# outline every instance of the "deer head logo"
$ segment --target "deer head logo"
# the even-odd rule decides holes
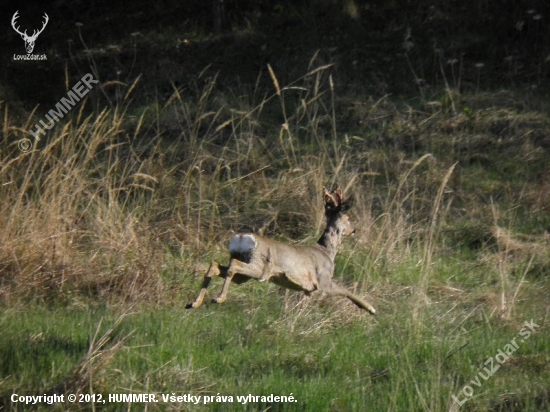
[[[34,30],[33,35],[29,37],[26,32],[21,32],[17,26],[16,28],[16,21],[18,17],[18,11],[16,11],[12,18],[12,21],[11,21],[13,29],[22,37],[25,42],[25,47],[28,54],[32,53],[34,48],[35,42],[39,34],[43,31],[49,20],[48,14],[44,13],[44,20],[42,28],[39,30]]]

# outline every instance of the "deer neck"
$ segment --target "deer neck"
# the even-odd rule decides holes
[[[328,225],[323,234],[317,243],[320,246],[326,250],[332,261],[334,261],[336,255],[339,247],[342,241],[342,236],[338,230],[334,226]]]

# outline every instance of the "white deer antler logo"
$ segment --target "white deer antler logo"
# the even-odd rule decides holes
[[[17,26],[16,28],[16,21],[18,17],[18,11],[16,11],[12,18],[12,21],[11,21],[13,29],[22,37],[25,42],[25,46],[28,54],[32,53],[34,48],[35,42],[39,34],[43,31],[49,20],[48,14],[44,13],[45,20],[41,29],[39,30],[34,30],[33,35],[29,37],[26,32],[21,32]]]

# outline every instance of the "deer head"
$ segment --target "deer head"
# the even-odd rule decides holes
[[[13,29],[19,34],[20,34],[22,38],[25,42],[25,47],[28,54],[32,53],[34,48],[35,42],[39,34],[43,31],[49,20],[48,14],[44,13],[44,20],[42,28],[39,30],[34,30],[32,36],[28,36],[26,32],[21,32],[17,26],[16,28],[16,21],[18,17],[18,11],[16,11],[12,18],[12,21],[11,21]]]
[[[346,201],[340,189],[336,189],[329,193],[325,187],[324,192],[324,200],[325,212],[328,222],[328,226],[335,226],[338,231],[343,235],[349,235],[354,233],[355,229],[351,223],[347,212],[353,204],[353,198],[351,195]]]
[[[330,192],[325,188],[324,191],[324,196],[325,212],[328,214],[345,214],[351,207],[353,203],[353,197],[351,196],[346,200],[344,202],[344,197],[340,189],[338,188]]]

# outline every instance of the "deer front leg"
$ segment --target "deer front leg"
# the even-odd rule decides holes
[[[208,271],[205,275],[203,281],[200,291],[196,299],[192,302],[186,305],[186,309],[197,308],[202,304],[209,285],[211,281],[212,277],[220,276],[224,277],[227,276],[228,267],[222,266],[218,262],[213,262],[210,267]]]
[[[226,300],[229,287],[234,277],[238,276],[239,278],[246,277],[258,279],[262,276],[262,272],[257,267],[238,260],[236,259],[232,259],[228,268],[227,273],[224,284],[220,293],[217,298],[212,300],[213,303],[222,303]],[[243,283],[243,279],[240,279],[239,283]]]

